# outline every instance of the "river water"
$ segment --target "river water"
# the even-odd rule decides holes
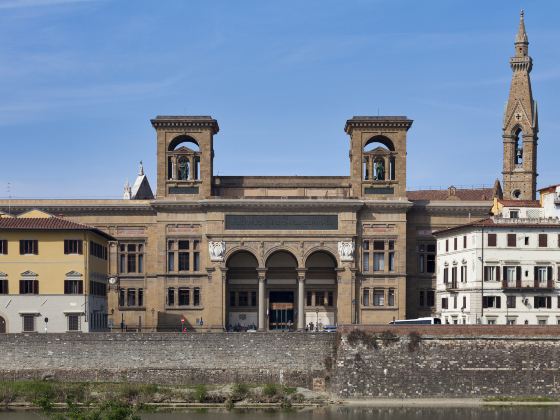
[[[542,407],[516,407],[484,407],[444,408],[369,408],[347,407],[333,407],[295,411],[239,410],[233,410],[229,412],[222,410],[205,410],[142,414],[142,419],[149,420],[177,420],[181,419],[198,420],[340,420],[344,419],[355,420],[483,420],[560,420],[560,406]],[[35,412],[10,412],[0,411],[0,420],[36,420],[49,418]]]

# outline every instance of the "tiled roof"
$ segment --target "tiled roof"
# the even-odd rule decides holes
[[[537,200],[499,200],[499,202],[504,205],[502,206],[509,207],[541,207],[540,202]]]
[[[425,190],[407,191],[407,198],[412,201],[439,201],[450,200],[473,201],[491,201],[493,198],[493,188],[465,189],[457,189],[459,188],[453,190],[455,194],[451,194],[449,189],[435,190]]]
[[[464,224],[433,232],[434,235],[456,231],[471,227],[482,227],[505,228],[509,230],[513,228],[532,228],[553,227],[560,228],[560,223],[549,222],[549,223],[544,222],[542,223],[503,223],[501,222],[497,223],[491,218],[477,220],[466,224]],[[522,221],[522,219],[514,219],[517,220]]]
[[[113,237],[97,228],[52,216],[54,217],[38,218],[28,218],[22,217],[4,218],[0,218],[0,230],[60,230],[83,231],[92,231],[104,237],[109,240],[114,240]]]

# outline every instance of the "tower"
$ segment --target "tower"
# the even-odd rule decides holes
[[[181,200],[210,198],[212,192],[213,162],[214,153],[213,148],[213,137],[219,130],[217,121],[208,116],[159,116],[150,121],[157,132],[157,199],[163,198]]]
[[[505,108],[503,127],[503,170],[504,198],[526,200],[534,200],[536,196],[537,158],[537,140],[538,128],[537,103],[533,100],[531,87],[530,74],[532,67],[532,59],[528,53],[529,43],[524,22],[524,12],[521,10],[519,29],[515,39],[515,55],[509,60],[513,72],[508,101]]]

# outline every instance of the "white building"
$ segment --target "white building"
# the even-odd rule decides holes
[[[553,186],[540,190],[540,201],[508,200],[495,200],[491,217],[471,223],[437,232],[437,273],[436,306],[443,323],[472,324],[476,323],[491,324],[560,324],[560,219],[560,201],[559,196],[560,186]]]

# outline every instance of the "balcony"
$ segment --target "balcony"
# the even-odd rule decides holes
[[[456,281],[451,281],[453,282],[449,282],[445,283],[445,286],[446,290],[452,291],[458,289],[458,282]]]
[[[552,279],[548,279],[545,283],[536,279],[532,281],[523,281],[519,279],[515,281],[502,280],[502,287],[504,291],[511,292],[526,292],[535,291],[533,292],[552,291],[554,288],[554,283]]]

